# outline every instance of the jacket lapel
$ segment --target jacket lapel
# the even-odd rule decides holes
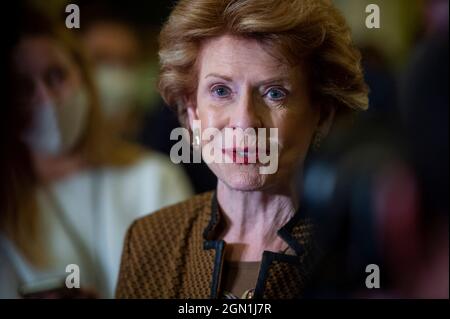
[[[294,253],[291,255],[266,251],[263,253],[260,270],[254,295],[254,298],[274,299],[283,298],[289,299],[301,297],[303,291],[312,265],[310,256],[312,248],[313,226],[310,220],[303,217],[302,211],[298,211],[285,226],[278,231],[278,235],[286,242]],[[220,213],[215,191],[212,196],[208,223],[203,233],[203,247],[205,251],[214,252],[211,256],[211,262],[213,263],[212,278],[210,282],[210,298],[219,298],[220,286],[223,264],[223,256],[225,244],[224,240],[213,240],[214,236],[214,232],[220,222]]]

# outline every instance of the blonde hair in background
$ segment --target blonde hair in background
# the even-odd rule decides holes
[[[364,81],[360,53],[353,45],[349,28],[340,12],[328,0],[180,0],[175,7],[160,34],[160,70],[158,88],[163,98],[167,104],[177,109],[180,122],[187,127],[185,99],[195,92],[197,80],[196,63],[202,44],[205,40],[227,34],[245,37],[259,40],[267,50],[272,52],[279,58],[294,66],[304,60],[308,68],[313,101],[321,107],[336,107],[338,112],[344,112],[350,110],[365,110],[368,106],[368,89]]]

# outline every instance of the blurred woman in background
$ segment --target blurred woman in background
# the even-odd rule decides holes
[[[22,128],[7,138],[16,140],[10,144],[23,151],[9,150],[23,160],[8,163],[18,174],[11,174],[2,183],[10,186],[8,190],[11,205],[7,205],[0,214],[0,297],[17,297],[29,294],[39,297],[62,297],[61,293],[56,293],[67,276],[66,265],[75,264],[79,267],[81,289],[94,291],[99,297],[112,297],[119,266],[120,253],[125,232],[132,220],[139,216],[184,199],[191,194],[190,186],[181,170],[172,165],[167,158],[155,153],[148,153],[135,146],[110,136],[103,128],[97,95],[85,61],[77,43],[66,33],[56,28],[44,17],[37,12],[29,12],[22,15],[22,23],[19,28],[18,40],[11,55],[13,102],[6,107],[15,107],[10,112],[23,114],[17,122]]]
[[[89,7],[82,7],[83,15],[83,26],[80,38],[89,62],[93,69],[94,80],[98,89],[100,102],[105,123],[110,131],[118,134],[130,140],[137,140],[137,136],[141,126],[145,113],[152,108],[152,101],[157,96],[155,83],[156,73],[156,65],[150,67],[147,61],[146,48],[140,37],[139,30],[129,21],[119,15],[109,14],[107,7],[101,10],[103,15],[89,14]]]

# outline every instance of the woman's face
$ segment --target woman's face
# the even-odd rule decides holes
[[[74,93],[81,85],[81,79],[79,69],[70,57],[68,53],[64,51],[58,43],[50,37],[44,36],[31,36],[23,38],[19,43],[14,54],[15,69],[17,73],[19,96],[26,98],[26,105],[32,107],[36,107],[51,100],[57,104],[63,104],[72,97]]]
[[[22,38],[15,50],[13,57],[14,61],[16,93],[19,103],[24,106],[29,119],[26,130],[23,134],[23,139],[34,153],[45,156],[67,154],[71,152],[83,133],[86,126],[88,111],[88,97],[81,80],[80,69],[70,54],[56,40],[46,36],[31,36]]]
[[[188,102],[188,113],[191,124],[196,120],[201,120],[202,130],[213,127],[223,131],[227,128],[233,129],[266,128],[266,137],[269,138],[269,128],[278,128],[278,168],[274,174],[260,174],[261,163],[237,163],[236,158],[241,141],[237,141],[232,150],[228,148],[223,151],[226,156],[234,157],[232,163],[214,163],[208,164],[210,168],[221,181],[233,189],[250,191],[254,190],[277,189],[289,187],[295,172],[304,159],[319,121],[319,112],[310,102],[306,72],[301,64],[293,67],[272,56],[258,41],[230,36],[223,36],[204,43],[198,61],[198,84],[195,100]],[[209,141],[201,141],[204,146]]]

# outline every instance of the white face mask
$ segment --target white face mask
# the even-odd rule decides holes
[[[41,105],[35,106],[32,112],[32,117],[30,125],[23,137],[24,141],[34,152],[47,155],[58,155],[70,151],[79,140],[86,126],[88,112],[87,97],[84,90],[79,89],[67,102],[56,105],[51,100]]]
[[[137,83],[137,75],[132,71],[122,67],[109,66],[106,65],[97,67],[96,72],[96,80],[99,91],[101,106],[106,118],[123,112],[127,112],[129,107],[133,106],[136,102],[136,95],[137,91],[136,87]]]

